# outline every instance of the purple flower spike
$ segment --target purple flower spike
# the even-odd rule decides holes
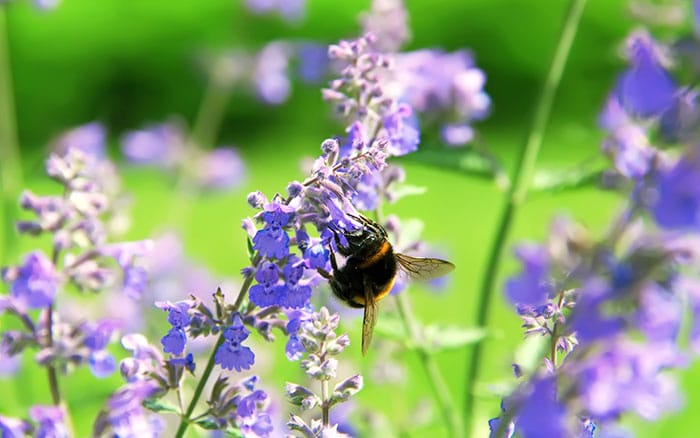
[[[629,113],[643,117],[650,117],[659,115],[672,106],[677,90],[676,84],[660,62],[660,57],[652,39],[648,34],[638,34],[632,36],[629,43],[631,67],[619,77],[615,92],[623,106]]]

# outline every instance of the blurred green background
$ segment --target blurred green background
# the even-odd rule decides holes
[[[358,13],[368,10],[369,1],[310,0],[304,20],[290,24],[276,17],[252,15],[239,0],[65,0],[56,10],[42,13],[25,0],[5,6],[19,136],[27,184],[42,194],[55,189],[41,179],[47,142],[66,128],[97,120],[107,125],[115,157],[120,134],[177,115],[192,123],[207,83],[199,62],[203,53],[237,47],[256,49],[273,39],[296,38],[328,43],[359,34]],[[441,0],[407,1],[413,38],[407,49],[439,47],[449,50],[470,48],[488,77],[486,89],[493,101],[492,116],[477,126],[484,143],[509,166],[527,134],[534,100],[557,39],[566,2],[558,0]],[[252,213],[244,200],[249,191],[260,190],[269,195],[284,190],[288,181],[303,178],[299,164],[303,158],[316,155],[322,140],[343,131],[316,87],[295,83],[289,102],[273,108],[259,103],[250,92],[236,90],[228,105],[217,143],[237,145],[249,169],[245,187],[231,194],[202,197],[193,204],[183,233],[188,253],[220,275],[236,278],[247,259],[240,220]],[[475,316],[475,298],[504,196],[493,183],[414,161],[406,162],[408,183],[428,187],[428,193],[386,206],[384,212],[425,221],[424,238],[445,248],[457,267],[447,292],[438,295],[414,286],[411,291],[413,306],[420,321],[471,326]],[[537,169],[566,169],[597,153],[602,136],[596,125],[597,114],[622,64],[617,55],[622,38],[636,25],[623,1],[593,0],[587,5],[556,100]],[[595,232],[604,230],[619,200],[589,188],[572,192],[536,195],[518,212],[510,241],[543,239],[552,216],[562,212],[574,217]],[[487,433],[486,419],[498,415],[499,401],[493,390],[510,382],[514,350],[523,341],[519,320],[498,294],[493,311],[477,411],[480,437]],[[396,386],[367,380],[357,404],[378,411],[394,422],[408,421],[417,402],[431,397],[429,385],[415,356],[407,352],[399,358],[408,368],[407,384]],[[165,217],[174,196],[172,182],[158,173],[127,168],[124,183],[134,197],[134,223],[129,238],[146,238],[172,218]],[[85,369],[66,379],[65,386],[80,436],[89,434],[92,419],[119,378],[111,378],[97,384]],[[692,436],[693,412],[700,408],[700,379],[697,366],[680,377],[687,400],[684,410],[652,425],[631,421],[640,436]],[[24,415],[29,404],[49,401],[44,375],[24,371],[14,379],[0,380],[0,414]],[[440,353],[438,361],[457,404],[463,404],[468,349]],[[270,376],[271,363],[257,363],[269,387],[280,391],[285,381],[303,382],[298,365],[282,362]],[[340,369],[368,374],[375,366],[372,355],[362,360],[356,341],[348,354],[355,361]],[[279,339],[262,358],[281,360],[284,343]],[[441,436],[441,426],[434,424],[407,436]],[[517,267],[510,257],[504,263],[498,286]],[[360,336],[357,320],[344,325],[354,341]],[[23,250],[37,243],[22,237]],[[276,408],[284,412],[289,408],[283,403]]]

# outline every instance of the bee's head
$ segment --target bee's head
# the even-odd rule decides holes
[[[330,231],[333,233],[334,239],[338,252],[346,256],[357,254],[368,248],[371,248],[387,239],[386,231],[378,224],[362,216],[348,215],[353,221],[349,224],[342,227],[336,224],[329,226]]]

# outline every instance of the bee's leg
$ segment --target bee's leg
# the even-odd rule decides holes
[[[334,252],[331,248],[330,255],[330,261],[334,272],[338,271],[338,267]]]
[[[317,272],[324,278],[328,280],[332,279],[333,277],[331,274],[323,269],[319,268],[316,268]]]

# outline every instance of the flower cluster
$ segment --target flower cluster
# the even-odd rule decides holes
[[[490,112],[491,100],[483,89],[486,81],[486,74],[477,67],[471,54],[466,49],[448,53],[438,49],[424,49],[407,52],[398,52],[401,47],[410,37],[410,31],[408,27],[408,15],[401,0],[377,0],[372,3],[372,10],[363,18],[364,32],[375,36],[377,45],[383,50],[397,52],[394,56],[395,67],[382,73],[386,93],[393,98],[409,104],[424,124],[423,131],[427,130],[427,124],[438,125],[442,142],[449,146],[462,146],[473,141],[475,134],[471,124],[486,117]]]
[[[2,278],[9,287],[9,295],[0,297],[0,311],[17,316],[25,326],[23,331],[10,330],[3,333],[3,353],[14,355],[28,347],[39,348],[42,363],[64,369],[69,364],[89,363],[94,375],[103,377],[114,371],[114,360],[105,348],[120,323],[110,319],[90,323],[68,319],[64,322],[53,310],[56,306],[59,292],[71,284],[83,291],[99,292],[111,288],[131,298],[138,298],[146,285],[145,272],[138,259],[149,250],[150,242],[111,243],[102,217],[110,213],[110,201],[115,198],[118,185],[112,165],[99,155],[84,153],[77,147],[65,149],[65,155],[52,154],[46,163],[47,174],[62,185],[63,196],[40,196],[26,190],[21,196],[20,205],[35,215],[35,219],[19,221],[16,226],[19,232],[32,235],[51,235],[52,248],[50,257],[40,250],[33,251],[25,256],[23,264],[4,268]],[[32,311],[37,309],[49,312],[35,321]],[[76,140],[78,146],[84,144]]]
[[[52,153],[46,163],[46,173],[61,186],[61,196],[42,196],[27,190],[20,196],[20,206],[33,214],[33,218],[17,222],[17,230],[22,234],[47,237],[51,245],[50,256],[38,249],[26,254],[22,264],[2,269],[2,278],[10,294],[0,296],[0,312],[16,317],[22,325],[11,325],[1,333],[0,354],[3,358],[19,357],[25,350],[36,350],[35,362],[47,370],[54,407],[35,405],[28,412],[35,425],[19,420],[3,418],[3,430],[19,434],[18,430],[29,431],[30,425],[37,436],[68,436],[66,413],[58,406],[61,400],[58,385],[58,375],[67,373],[76,366],[87,365],[96,378],[105,378],[116,370],[116,361],[107,348],[123,324],[122,320],[102,314],[92,321],[84,308],[79,312],[73,312],[73,299],[63,292],[72,287],[82,292],[112,292],[123,300],[138,299],[146,286],[146,273],[139,260],[151,248],[148,241],[113,243],[112,236],[123,232],[128,223],[121,210],[124,206],[120,183],[115,168],[105,157],[105,133],[101,125],[93,123],[70,130],[55,140]]]
[[[696,272],[700,262],[698,248],[700,225],[700,150],[694,143],[675,151],[652,146],[654,128],[662,134],[664,118],[683,97],[664,63],[660,47],[649,34],[636,32],[629,38],[630,67],[622,74],[601,118],[603,126],[610,134],[603,144],[603,150],[610,158],[619,183],[616,188],[628,199],[628,205],[605,236],[596,241],[580,226],[563,219],[555,220],[547,244],[521,246],[516,253],[522,264],[522,271],[506,283],[505,292],[523,320],[527,336],[544,336],[549,346],[543,367],[515,366],[522,383],[503,403],[501,416],[490,422],[492,436],[593,436],[595,430],[613,429],[622,414],[631,413],[651,421],[680,406],[678,387],[670,371],[687,365],[689,355],[681,341],[684,302],[693,310],[693,321],[689,330],[691,347],[697,344],[700,309]],[[688,138],[686,133],[675,138]]]
[[[361,375],[354,375],[340,382],[330,391],[329,382],[336,377],[338,362],[333,356],[340,354],[349,344],[349,338],[345,334],[338,337],[335,333],[339,320],[338,314],[330,314],[327,308],[323,307],[317,312],[299,312],[290,319],[288,329],[294,332],[295,339],[288,344],[287,351],[294,350],[294,358],[300,358],[303,351],[307,358],[301,362],[302,368],[310,379],[321,382],[321,395],[317,395],[313,390],[297,384],[287,383],[286,394],[291,403],[305,410],[310,410],[320,406],[322,413],[322,420],[313,419],[309,425],[299,416],[292,414],[287,424],[293,430],[300,432],[304,436],[346,436],[337,432],[338,425],[330,423],[330,411],[332,407],[348,400],[363,388],[363,380]]]

